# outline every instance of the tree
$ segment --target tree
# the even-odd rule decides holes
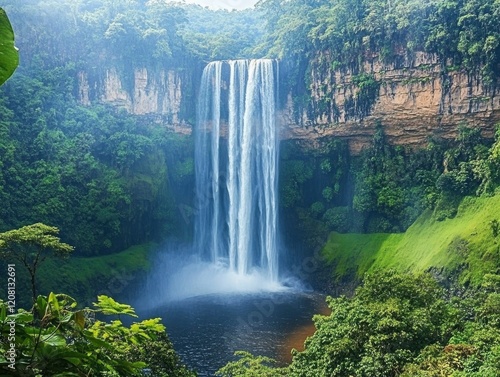
[[[49,226],[42,223],[37,223],[17,229],[5,232],[0,234],[0,255],[4,258],[12,258],[22,263],[29,273],[32,292],[33,303],[36,301],[36,272],[40,266],[50,254],[60,257],[66,257],[73,251],[73,247],[65,243],[62,243],[57,235],[60,232],[58,228]]]
[[[132,345],[130,350],[127,353],[129,360],[135,362],[140,361],[145,362],[152,376],[157,377],[195,377],[196,373],[189,370],[184,366],[182,364],[179,357],[175,351],[171,342],[166,333],[159,333],[154,339],[149,339],[140,344]]]
[[[490,0],[470,0],[465,1],[460,13],[457,24],[460,30],[458,44],[458,50],[462,55],[465,67],[474,71],[480,68],[483,78],[487,83],[494,84],[498,76],[498,69],[500,46],[500,27],[498,24],[498,18],[500,14],[500,5],[498,1]]]
[[[241,357],[236,361],[230,362],[216,372],[216,376],[223,377],[272,377],[287,376],[287,372],[286,368],[275,368],[270,365],[275,364],[275,360],[262,356],[256,356],[244,351],[237,351],[234,355]]]
[[[460,304],[464,311],[463,316],[467,321],[462,320],[460,325],[447,344],[443,345],[434,344],[424,348],[418,357],[410,364],[405,367],[401,377],[431,377],[450,376],[473,377],[496,377],[500,368],[500,275],[485,274],[480,289],[474,289],[463,297]]]
[[[495,142],[491,148],[490,153],[488,159],[488,164],[491,172],[492,178],[496,183],[500,182],[500,124],[497,124],[496,129],[495,138]]]
[[[38,296],[32,309],[28,312],[20,309],[18,313],[6,315],[10,309],[5,302],[0,301],[0,375],[5,376],[79,376],[98,377],[143,376],[144,367],[154,369],[154,376],[187,377],[194,377],[195,374],[186,369],[180,362],[165,334],[165,328],[160,322],[160,318],[148,319],[126,326],[118,319],[106,321],[104,316],[128,316],[137,317],[133,308],[128,305],[119,303],[107,296],[98,296],[98,302],[93,304],[94,308],[77,309],[77,303],[71,296],[51,293],[47,296]],[[163,350],[163,365],[154,365],[149,354],[151,348]],[[15,323],[15,337],[10,337],[11,323]],[[15,349],[15,358],[10,350]]]
[[[411,274],[392,271],[381,271],[365,275],[363,285],[357,288],[353,297],[327,298],[331,315],[318,315],[314,317],[316,332],[306,340],[304,352],[292,351],[293,359],[289,367],[275,368],[271,359],[252,355],[246,352],[236,352],[240,359],[229,363],[217,372],[220,377],[286,376],[291,377],[326,376],[387,377],[439,377],[444,376],[477,377],[496,377],[500,368],[500,276],[486,274],[480,288],[473,288],[447,300],[447,293],[430,274]]]
[[[14,33],[10,22],[3,8],[0,8],[0,86],[13,74],[19,63],[19,54],[17,49],[14,44]]]
[[[448,340],[451,332],[449,327],[451,307],[441,299],[443,292],[431,275],[408,275],[390,271],[365,276],[364,286],[357,289],[353,298],[340,297],[327,299],[332,312],[329,316],[315,316],[314,320],[317,330],[314,335],[306,340],[304,352],[295,351],[288,375],[297,377],[310,376],[368,376],[391,377],[398,376],[404,365],[412,360],[427,345]]]

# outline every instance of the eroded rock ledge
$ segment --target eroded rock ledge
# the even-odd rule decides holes
[[[500,85],[486,85],[478,75],[471,74],[452,66],[450,62],[443,64],[435,56],[420,52],[413,55],[401,57],[391,64],[382,63],[376,56],[366,60],[363,69],[363,78],[349,70],[335,69],[327,52],[322,52],[311,64],[308,93],[311,99],[307,108],[299,108],[294,102],[293,97],[304,96],[304,93],[289,93],[285,104],[280,111],[280,134],[282,139],[297,139],[312,147],[329,137],[340,137],[348,140],[351,151],[355,154],[370,142],[377,124],[382,124],[390,143],[415,147],[424,146],[429,136],[436,135],[446,138],[454,138],[460,124],[481,128],[484,136],[492,137],[495,124],[500,123],[500,97],[497,89]],[[80,102],[88,106],[92,102],[107,103],[124,108],[131,114],[154,117],[158,123],[181,133],[190,134],[194,120],[195,97],[192,82],[188,88],[185,77],[175,71],[169,70],[152,72],[145,68],[136,68],[128,81],[114,69],[106,70],[99,80],[89,80],[87,72],[80,72],[78,93]],[[372,92],[367,96],[359,80],[371,79]]]
[[[473,75],[448,64],[441,64],[435,56],[423,53],[417,53],[412,57],[405,57],[392,65],[382,64],[376,57],[364,64],[365,74],[371,76],[378,84],[377,92],[368,105],[356,106],[356,102],[359,98],[360,87],[354,83],[357,75],[347,70],[343,71],[324,68],[332,65],[327,53],[322,53],[312,65],[310,90],[313,99],[308,109],[303,109],[298,116],[290,94],[282,116],[282,125],[281,134],[283,139],[300,139],[313,144],[326,137],[331,136],[346,138],[353,153],[357,153],[370,141],[378,122],[382,125],[390,142],[395,144],[418,147],[425,144],[429,136],[436,135],[446,138],[455,138],[459,124],[465,124],[471,127],[481,127],[484,137],[493,137],[494,125],[500,122],[500,97],[496,86],[486,85],[477,75]]]

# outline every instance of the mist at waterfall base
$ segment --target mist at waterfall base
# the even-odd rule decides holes
[[[214,376],[215,372],[229,362],[237,359],[233,353],[240,350],[272,358],[278,361],[278,365],[284,365],[290,361],[291,349],[300,347],[307,336],[311,335],[312,316],[325,310],[325,299],[323,295],[304,288],[299,281],[291,275],[277,283],[270,283],[259,270],[241,277],[229,269],[227,265],[204,261],[196,254],[191,254],[193,246],[182,246],[170,244],[167,249],[158,253],[154,260],[154,269],[143,294],[143,299],[134,304],[141,319],[161,317],[175,350],[179,355],[183,363],[197,372],[198,376]]]
[[[280,254],[278,224],[278,159],[279,145],[276,120],[277,84],[277,61],[269,59],[210,62],[205,68],[202,75],[197,108],[197,123],[194,131],[195,143],[195,180],[194,237],[193,247],[165,256],[166,260],[154,263],[164,277],[158,276],[154,279],[164,291],[160,301],[177,300],[203,295],[219,293],[277,292],[291,288],[283,285],[283,273],[280,277]],[[190,256],[179,260],[178,255]]]
[[[214,62],[208,64],[202,75],[195,132],[195,163],[196,195],[194,215],[178,221],[194,221],[194,240],[192,245],[170,245],[164,252],[158,253],[146,287],[147,293],[139,303],[141,316],[158,316],[162,317],[175,348],[187,365],[195,368],[200,375],[210,375],[232,358],[235,350],[243,350],[276,358],[288,335],[299,327],[309,323],[317,307],[317,295],[304,291],[298,280],[287,274],[283,267],[284,251],[280,250],[277,190],[279,144],[276,123],[277,79],[278,62],[269,59]]]
[[[148,292],[147,296],[142,297],[138,302],[139,306],[149,309],[169,303],[204,296],[246,294],[285,293],[295,293],[308,291],[299,280],[285,271],[285,276],[278,281],[270,281],[266,275],[258,267],[246,274],[241,275],[229,268],[227,264],[222,262],[214,263],[201,259],[194,251],[191,246],[184,246],[171,244],[162,251],[158,252],[152,261],[153,268],[148,277],[144,291]]]
[[[157,253],[152,262],[153,267],[146,286],[141,289],[141,298],[133,304],[141,319],[161,317],[175,350],[179,355],[183,363],[197,372],[198,376],[213,376],[215,372],[227,363],[236,359],[233,352],[241,350],[275,359],[281,365],[289,362],[291,349],[300,347],[307,336],[311,335],[312,315],[325,311],[325,297],[304,287],[297,278],[282,271],[280,280],[276,283],[270,282],[259,269],[242,276],[229,269],[227,264],[210,262],[202,259],[191,245],[182,245],[171,243]]]

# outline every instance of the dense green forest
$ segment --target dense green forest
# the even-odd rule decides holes
[[[444,65],[447,59],[470,70],[478,70],[492,80],[498,60],[498,24],[493,22],[499,6],[493,2],[394,2],[260,1],[256,11],[210,11],[205,8],[174,3],[128,1],[52,3],[26,0],[5,5],[15,23],[22,61],[15,78],[2,89],[2,203],[1,229],[6,230],[39,220],[58,226],[66,240],[76,246],[77,254],[90,255],[122,250],[131,245],[185,233],[174,219],[180,206],[193,206],[187,193],[193,178],[190,141],[169,133],[150,120],[127,117],[125,113],[99,105],[84,108],[76,101],[77,73],[83,69],[98,71],[110,66],[117,66],[125,70],[140,66],[154,67],[169,66],[182,71],[207,60],[256,56],[274,56],[295,62],[297,67],[306,67],[319,51],[330,50],[332,67],[353,66],[374,51],[389,61],[404,53],[420,50],[438,54]],[[441,188],[452,190],[445,180],[468,179],[467,187],[457,187],[445,195],[449,198],[472,193],[481,185],[481,190],[489,190],[476,160],[485,159],[476,145],[482,136],[476,130],[462,131],[460,147],[443,140],[431,140],[428,148],[417,153],[383,145],[383,128],[381,124],[375,147],[359,159],[350,159],[346,147],[335,141],[303,159],[293,145],[284,148],[281,186],[281,203],[284,211],[295,213],[294,220],[307,219],[321,222],[320,229],[343,231],[400,231],[406,229],[427,206],[439,205],[440,189],[434,183],[444,171],[443,162],[450,163],[449,171],[438,182]],[[295,80],[304,84],[306,77],[292,76]],[[480,141],[486,151],[492,141]],[[268,32],[263,28],[263,20],[267,22]]]
[[[252,48],[258,39],[263,38],[264,31],[260,23],[260,12],[248,10],[239,12],[222,10],[212,11],[197,5],[189,5],[177,2],[131,0],[127,1],[97,1],[89,0],[44,2],[30,0],[8,1],[3,5],[16,27],[17,43],[25,60],[23,66],[38,65],[35,57],[41,58],[44,63],[50,66],[57,66],[72,61],[80,68],[91,67],[102,70],[110,66],[118,66],[126,70],[130,67],[147,64],[148,68],[171,67],[181,70],[189,68],[198,61],[208,61],[216,59],[242,58],[252,56]]]
[[[296,0],[292,1],[264,0],[257,5],[265,12],[268,28],[268,32],[261,48],[269,54],[283,58],[290,58],[297,62],[314,58],[319,53],[326,51],[331,55],[333,68],[343,67],[358,70],[362,61],[376,55],[388,62],[394,62],[399,56],[419,51],[437,54],[445,66],[447,59],[452,59],[453,63],[473,71],[479,72],[493,84],[498,76],[500,27],[497,21],[500,13],[500,6],[497,1],[443,0],[420,1],[386,0],[367,1],[359,0]]]
[[[498,131],[495,142],[482,138],[478,128],[460,127],[456,140],[452,141],[436,138],[430,140],[427,147],[417,151],[388,143],[380,126],[374,136],[371,147],[365,149],[360,156],[350,157],[346,145],[341,142],[328,144],[323,149],[308,154],[306,159],[297,159],[301,154],[299,146],[292,142],[283,151],[282,159],[280,200],[285,213],[294,218],[294,223],[290,224],[291,233],[297,234],[299,229],[307,229],[307,244],[323,243],[329,231],[344,233],[387,233],[404,231],[427,209],[432,210],[436,219],[441,220],[454,217],[461,199],[468,195],[493,195],[499,182]]]
[[[5,7],[16,27],[16,44],[20,47],[22,63],[15,76],[2,90],[1,111],[1,202],[0,230],[6,230],[39,221],[57,226],[65,240],[75,246],[77,255],[93,255],[119,251],[135,244],[161,240],[170,235],[181,238],[189,235],[189,210],[192,206],[193,167],[191,139],[169,132],[149,119],[134,118],[119,110],[101,105],[85,107],[77,102],[77,73],[82,69],[95,69],[95,74],[107,67],[117,65],[126,70],[142,64],[173,67],[182,70],[198,61],[242,55],[235,47],[245,50],[251,42],[243,42],[243,38],[256,37],[263,33],[254,24],[255,14],[248,12],[234,12],[234,22],[225,22],[214,32],[214,26],[228,15],[227,11],[213,12],[199,6],[167,5],[157,2],[88,2],[80,3],[17,1]],[[233,38],[237,25],[248,25],[257,29],[244,32],[239,27],[240,39]],[[232,36],[235,46],[229,47],[227,34]],[[187,220],[180,224],[176,218],[181,215]]]
[[[306,342],[306,349],[302,352],[293,351],[293,362],[287,367],[276,367],[269,358],[252,356],[248,353],[239,353],[240,359],[221,368],[217,375],[222,377],[329,376],[359,376],[368,377],[379,376],[430,377],[445,376],[490,377],[497,376],[500,369],[500,336],[498,324],[499,306],[498,275],[486,275],[481,289],[471,290],[459,296],[448,296],[430,275],[418,275],[398,274],[392,270],[381,273],[367,275],[363,284],[356,291],[353,297],[330,298],[327,303],[333,312],[328,316],[318,315],[314,319],[317,330]]]
[[[40,221],[58,226],[66,240],[77,247],[77,254],[90,255],[121,250],[133,244],[155,240],[175,231],[174,212],[174,186],[181,190],[185,189],[184,172],[190,165],[189,142],[160,128],[141,124],[135,119],[118,114],[114,110],[98,106],[88,109],[77,104],[64,87],[73,85],[71,69],[55,68],[51,70],[40,71],[38,76],[20,76],[4,87],[1,107],[2,115],[1,127],[2,183],[0,194],[2,202],[1,228],[5,230]]]
[[[129,79],[127,91],[135,68],[176,70],[183,79],[182,120],[193,126],[198,81],[203,65],[210,60],[267,57],[279,58],[283,69],[282,92],[292,92],[294,103],[311,110],[311,69],[353,71],[361,94],[353,110],[366,114],[361,99],[376,95],[380,83],[363,71],[363,62],[377,59],[396,66],[405,58],[421,51],[437,56],[443,76],[450,70],[462,70],[481,80],[492,95],[498,92],[500,67],[500,2],[496,0],[260,0],[252,11],[212,11],[200,6],[157,0],[5,0],[2,5],[13,23],[21,64],[0,91],[0,248],[6,248],[12,231],[37,222],[51,225],[63,242],[74,247],[72,272],[51,279],[61,290],[85,301],[89,292],[101,290],[110,266],[146,266],[147,252],[123,251],[129,247],[172,239],[190,240],[192,233],[194,185],[193,137],[174,133],[153,116],[136,116],[96,100],[86,107],[78,101],[78,73],[84,71],[98,83],[110,67]],[[272,360],[244,353],[219,371],[219,376],[345,376],[374,377],[445,376],[498,377],[500,366],[499,214],[500,160],[500,128],[490,140],[471,124],[456,124],[457,135],[454,141],[430,134],[427,146],[417,150],[388,143],[382,123],[377,125],[371,145],[353,157],[345,140],[323,140],[319,149],[307,149],[299,141],[282,141],[280,155],[279,197],[284,239],[299,259],[321,249],[325,264],[311,279],[317,288],[329,292],[333,285],[354,282],[360,285],[351,295],[328,299],[331,315],[315,317],[317,332],[307,340],[305,352],[295,352],[290,366],[275,367]],[[47,261],[48,269],[38,269],[40,295],[23,299],[32,309],[8,316],[6,302],[0,302],[2,352],[9,334],[9,319],[16,318],[24,375],[140,376],[149,367],[154,376],[190,376],[195,374],[182,366],[158,320],[147,320],[128,327],[114,317],[106,323],[100,315],[135,315],[131,307],[102,296],[92,309],[82,309],[71,296],[49,293],[47,282],[58,262]],[[417,253],[406,264],[394,263],[393,251],[413,253],[419,237],[427,237],[430,243],[446,236],[445,244],[428,251],[428,260]],[[480,212],[479,230],[463,226],[460,234],[452,232]],[[86,262],[96,266],[100,276],[85,270]],[[7,366],[7,359],[0,356],[0,365]]]

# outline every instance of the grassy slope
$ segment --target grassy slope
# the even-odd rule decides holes
[[[152,244],[136,245],[120,253],[88,258],[71,257],[65,260],[55,259],[49,259],[41,266],[38,278],[40,293],[46,294],[51,291],[65,293],[77,298],[79,302],[89,303],[96,300],[97,294],[105,294],[113,296],[120,295],[127,289],[137,275],[149,269],[150,265],[148,256]]]
[[[338,280],[354,274],[358,277],[371,270],[385,268],[393,268],[404,271],[423,271],[431,267],[442,268],[451,272],[465,263],[469,266],[461,275],[462,281],[477,284],[485,273],[497,273],[500,265],[500,236],[493,238],[490,221],[494,219],[500,220],[500,193],[492,197],[466,198],[461,202],[456,218],[440,221],[434,220],[432,212],[428,211],[421,215],[418,219],[405,233],[397,234],[344,234],[332,233],[324,249],[325,254],[332,265],[334,278]]]

